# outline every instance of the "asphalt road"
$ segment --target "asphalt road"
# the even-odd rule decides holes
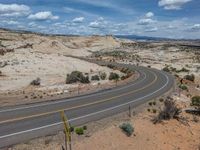
[[[138,67],[130,65],[120,64],[114,64],[116,65],[126,67],[135,70],[140,74],[139,78],[135,81],[128,83],[124,86],[120,86],[109,90],[101,91],[96,93],[65,99],[48,102],[32,104],[28,105],[22,105],[13,107],[1,108],[0,111],[0,148],[12,145],[17,143],[24,142],[34,138],[43,136],[53,134],[63,129],[63,126],[60,115],[60,111],[64,110],[70,122],[73,126],[81,125],[85,123],[107,117],[126,110],[130,107],[135,107],[147,101],[155,98],[162,95],[167,92],[173,87],[174,83],[174,78],[170,74],[154,69],[142,67]]]

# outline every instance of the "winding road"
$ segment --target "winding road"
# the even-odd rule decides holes
[[[94,93],[71,98],[54,101],[11,107],[3,108],[0,109],[0,148],[6,147],[17,143],[24,142],[34,138],[43,136],[55,133],[61,130],[63,126],[60,116],[60,111],[64,110],[70,122],[73,126],[81,125],[85,123],[107,117],[115,114],[120,112],[128,110],[129,106],[134,107],[147,101],[153,99],[162,95],[167,92],[173,87],[174,83],[174,78],[169,74],[165,72],[150,68],[136,66],[124,64],[113,64],[123,67],[127,67],[133,70],[135,70],[141,75],[135,81],[128,83],[124,86],[120,86],[115,88]]]

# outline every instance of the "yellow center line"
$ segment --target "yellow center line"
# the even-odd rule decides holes
[[[65,108],[56,110],[43,113],[33,115],[22,117],[17,117],[19,118],[5,120],[0,122],[0,124],[13,122],[23,120],[32,118],[39,117],[52,114],[57,113],[64,110],[64,111],[68,111],[70,110],[79,108],[88,106],[96,104],[99,104],[107,101],[111,101],[112,100],[120,97],[129,95],[142,90],[150,86],[156,82],[157,78],[156,74],[153,72],[152,72],[155,78],[154,79],[152,82],[141,88],[131,91],[124,93],[120,95],[115,96],[105,99],[103,99],[99,101],[94,102],[81,105],[68,108]]]

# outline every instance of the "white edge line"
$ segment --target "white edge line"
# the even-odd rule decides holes
[[[93,96],[94,95],[87,95],[79,97],[74,97],[73,99],[73,97],[67,100],[63,100],[51,102],[52,101],[47,102],[43,104],[38,104],[30,106],[21,107],[12,109],[13,108],[9,109],[1,110],[0,113],[9,112],[17,110],[27,109],[32,108],[39,107],[43,106],[56,104],[63,103],[67,102],[74,101],[78,100],[82,98],[85,98]],[[118,91],[123,89],[128,88],[145,80],[146,78],[146,73],[142,73],[144,76],[144,78],[138,82],[136,82],[127,86],[124,86],[116,89],[112,89],[112,91],[104,91],[104,93],[100,92],[101,93],[96,93],[95,96],[103,94],[110,92]],[[92,93],[90,94],[95,94],[93,93]]]
[[[136,102],[144,98],[148,97],[161,90],[167,86],[169,82],[169,80],[168,76],[161,72],[165,77],[166,77],[167,81],[164,86],[163,86],[157,90],[149,94],[134,100],[130,101],[126,103],[122,104],[112,107],[96,112],[92,113],[86,115],[71,119],[68,120],[71,121],[72,121],[84,118],[90,116],[98,114],[104,112],[115,109],[119,107],[121,107],[125,105],[129,105],[128,104]],[[2,136],[0,136],[0,139],[5,138],[12,136],[21,134],[29,132],[38,130],[54,126],[61,124],[63,123],[61,122],[57,122],[59,123],[56,123],[40,127],[28,130],[23,131],[10,134]]]

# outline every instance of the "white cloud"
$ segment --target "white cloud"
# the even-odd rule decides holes
[[[165,28],[168,29],[176,29],[178,27],[171,25],[169,25]]]
[[[78,18],[74,18],[72,21],[72,22],[77,23],[82,23],[83,22],[85,18],[83,17],[76,17]]]
[[[59,19],[59,16],[55,16],[49,11],[42,11],[44,12],[39,12],[35,14],[32,14],[28,16],[28,19],[37,20],[54,20]]]
[[[155,32],[159,29],[156,27],[151,27],[153,28],[146,29],[145,32]]]
[[[25,5],[11,4],[0,4],[0,16],[6,16],[8,17],[13,16],[15,17],[20,16],[24,16],[29,14],[31,10],[30,9],[29,7]]]
[[[200,30],[200,24],[195,24],[190,28],[193,30]]]
[[[103,17],[98,17],[95,21],[91,22],[90,21],[89,27],[94,28],[105,28],[105,27],[108,23],[109,22],[105,21]]]
[[[102,17],[98,17],[97,20],[100,21],[104,21],[104,18]]]
[[[154,20],[149,18],[144,18],[146,19],[140,19],[138,23],[140,25],[148,25],[157,21]]]
[[[94,21],[95,22],[90,22],[89,27],[94,28],[101,28],[101,26],[100,22]]]
[[[181,9],[181,8],[184,4],[189,2],[193,0],[160,0],[158,3],[159,6],[164,7],[164,9],[169,10],[177,10]]]
[[[150,18],[154,16],[154,13],[153,12],[149,12],[145,14],[145,17]]]
[[[1,22],[9,25],[15,25],[19,24],[19,22],[11,20],[5,20]]]
[[[20,23],[16,21],[11,21],[13,20],[9,21],[8,20],[7,24],[11,25],[15,25]]]

